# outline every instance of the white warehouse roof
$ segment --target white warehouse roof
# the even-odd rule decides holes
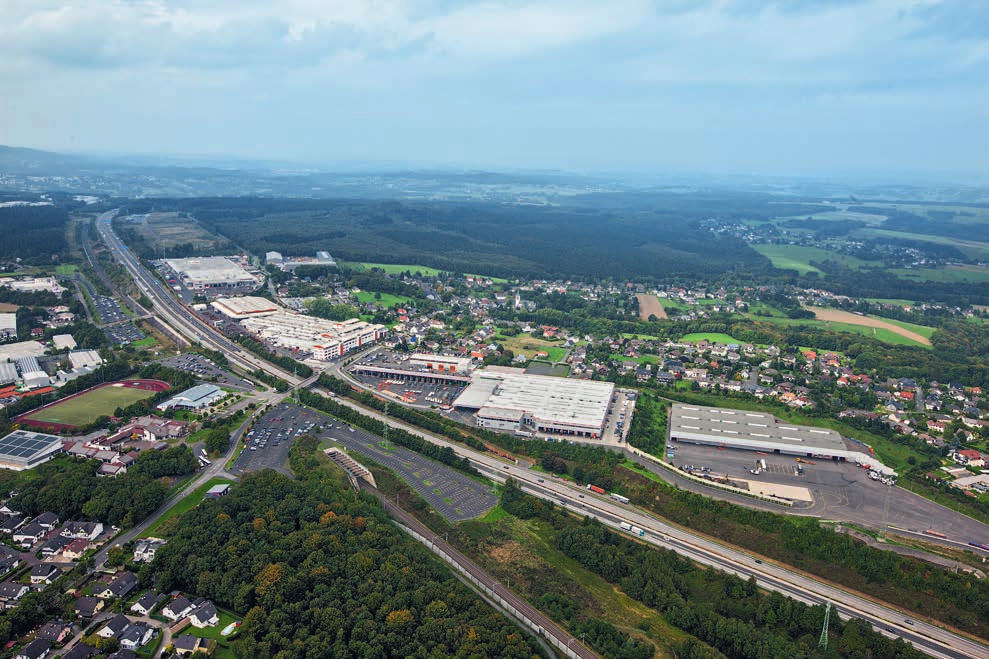
[[[614,391],[614,383],[525,374],[518,369],[505,368],[496,370],[488,369],[475,372],[472,377],[472,383],[455,401],[454,406],[487,410],[500,418],[505,418],[508,410],[524,411],[537,420],[549,424],[600,430],[603,426],[609,403]]]
[[[881,464],[876,457],[849,448],[838,432],[830,429],[797,425],[779,420],[771,414],[673,403],[670,411],[668,426],[669,437],[678,441],[795,455],[845,459],[856,462],[869,464],[878,471],[888,474],[895,472]]]

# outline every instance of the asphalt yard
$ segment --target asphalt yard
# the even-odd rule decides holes
[[[316,413],[298,406],[284,403],[269,410],[254,426],[247,436],[247,446],[240,454],[231,468],[231,472],[237,474],[270,469],[290,474],[287,464],[289,450],[293,441],[299,436],[315,429],[315,425],[324,421],[316,418]]]
[[[247,391],[254,390],[252,385],[228,371],[216,365],[210,360],[201,355],[194,353],[185,353],[158,360],[162,365],[191,373],[201,380],[211,382],[213,377],[218,385]]]
[[[419,454],[315,411],[289,403],[283,403],[273,408],[256,423],[248,439],[248,444],[231,469],[232,473],[244,473],[269,468],[288,473],[287,464],[288,451],[294,439],[303,434],[312,432],[324,441],[330,440],[334,445],[358,454],[355,458],[359,461],[361,454],[392,471],[411,487],[438,512],[451,522],[457,522],[483,515],[497,504],[497,498],[485,484]]]
[[[795,501],[793,513],[882,529],[884,519],[889,526],[917,533],[932,530],[945,533],[950,540],[963,546],[973,540],[989,542],[989,527],[971,518],[943,507],[899,487],[890,487],[869,479],[867,470],[850,463],[833,462],[829,460],[811,459],[804,463],[797,463],[795,456],[764,454],[735,449],[696,445],[685,442],[674,442],[675,456],[672,461],[676,466],[693,465],[698,476],[705,466],[711,473],[749,481],[751,490],[758,491],[760,483],[794,486],[808,489],[814,498],[812,502]],[[766,469],[755,461],[765,459]],[[749,471],[762,469],[757,475]]]
[[[124,323],[105,327],[103,331],[110,341],[118,345],[124,345],[145,339],[145,334],[130,323]]]

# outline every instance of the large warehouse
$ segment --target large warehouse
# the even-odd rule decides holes
[[[549,435],[564,435],[596,439],[601,437],[614,387],[614,383],[525,374],[521,369],[493,367],[473,373],[470,386],[454,401],[454,408],[477,410],[475,419],[480,427],[498,430]]]
[[[218,292],[224,290],[234,290],[253,289],[260,283],[258,278],[248,272],[240,265],[229,259],[222,257],[199,257],[191,258],[168,259],[166,263],[182,280],[185,286],[191,290]]]
[[[12,432],[0,440],[0,467],[18,471],[31,468],[50,460],[56,453],[61,452],[63,445],[60,437],[52,435],[19,429]]]
[[[282,310],[277,304],[265,298],[249,296],[229,297],[219,298],[213,301],[211,306],[228,317],[240,320],[252,317],[261,317],[274,314]]]
[[[850,449],[839,433],[833,430],[792,424],[780,420],[770,414],[673,403],[669,414],[668,437],[672,441],[760,451],[764,452],[869,464],[878,472],[889,475],[894,474],[893,470],[879,463],[875,456]]]

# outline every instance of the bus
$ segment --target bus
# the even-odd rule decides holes
[[[610,496],[613,500],[623,504],[629,504],[629,499],[621,495],[615,493],[611,493]]]

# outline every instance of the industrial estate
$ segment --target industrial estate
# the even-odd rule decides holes
[[[762,286],[670,278],[488,276],[414,265],[346,261],[331,242],[293,249],[271,240],[244,250],[229,225],[196,219],[194,213],[101,198],[66,210],[64,231],[75,231],[57,259],[7,263],[0,284],[0,533],[7,543],[0,552],[0,638],[22,656],[188,656],[199,650],[223,657],[296,654],[257,612],[294,598],[295,583],[308,597],[332,582],[387,589],[393,561],[343,549],[378,537],[412,563],[407,579],[443,572],[464,602],[495,602],[481,656],[649,657],[654,656],[750,656],[713,631],[733,620],[772,656],[859,656],[987,656],[986,590],[989,409],[980,368],[942,347],[954,331],[976,346],[988,316],[980,305],[845,295],[813,281]],[[405,641],[452,613],[431,578],[408,586],[424,603],[374,612]],[[260,546],[273,547],[250,576],[218,562]],[[742,230],[729,222],[702,220],[710,241]],[[423,656],[455,656],[455,647],[421,640]],[[334,588],[326,588],[325,611],[348,606]],[[756,611],[800,617],[785,626]],[[393,207],[367,221],[389,227]],[[339,634],[353,654],[359,631]],[[203,556],[203,568],[185,570],[187,556]],[[377,502],[345,492],[355,488],[379,497]],[[650,621],[630,628],[630,610]],[[338,656],[323,645],[306,656]],[[232,540],[212,547],[220,527]],[[346,559],[325,559],[328,546]]]

